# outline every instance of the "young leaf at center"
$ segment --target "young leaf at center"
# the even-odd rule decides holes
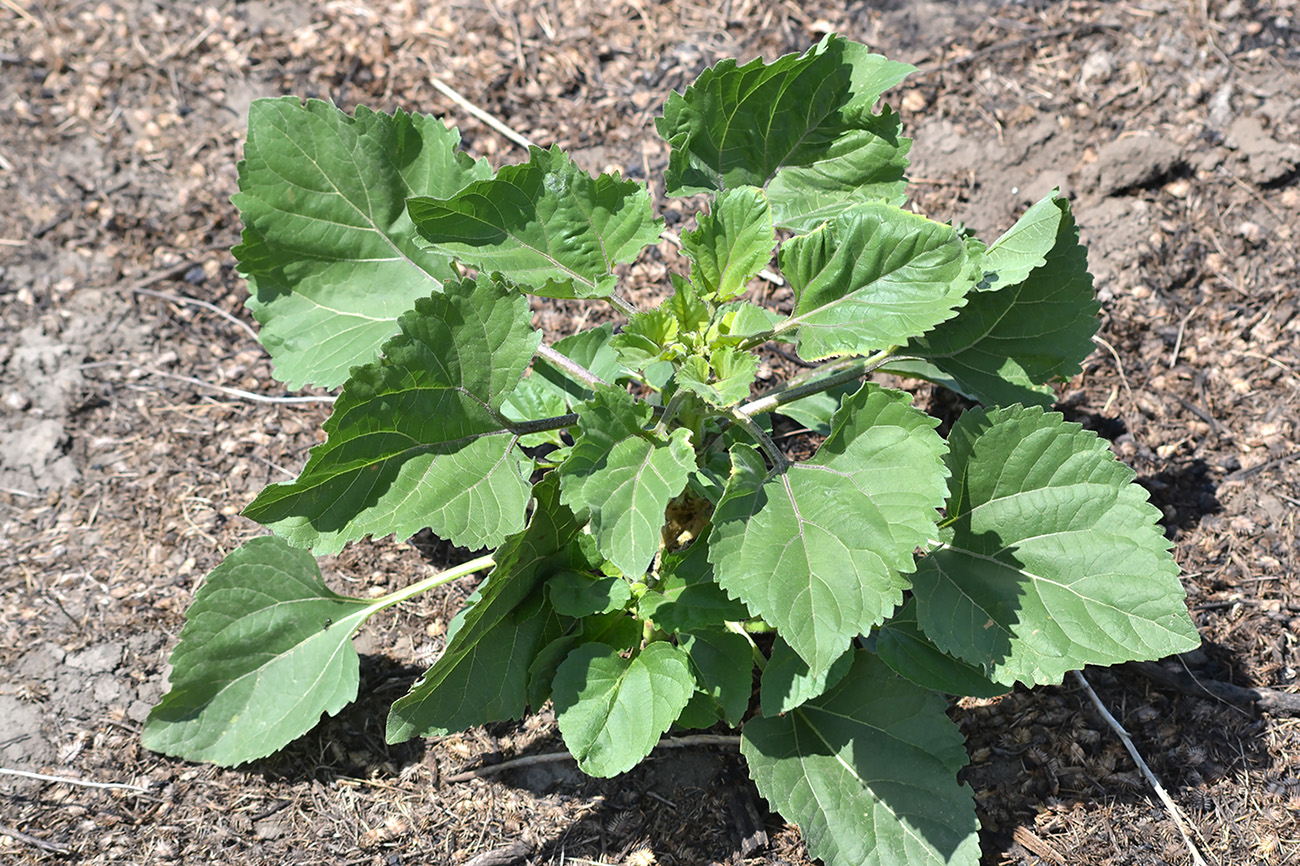
[[[561,501],[576,510],[589,509],[592,529],[602,554],[626,575],[637,575],[645,571],[659,547],[665,510],[669,501],[685,487],[688,476],[696,461],[688,430],[678,428],[666,437],[643,429],[652,417],[652,407],[615,388],[601,388],[593,399],[578,408],[580,434],[567,461],[561,467]]]

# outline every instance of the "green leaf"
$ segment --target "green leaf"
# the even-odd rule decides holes
[[[666,180],[669,196],[728,190],[743,186],[765,187],[776,225],[802,233],[854,204],[881,200],[901,202],[910,141],[899,137],[899,119],[887,109],[879,116],[870,110],[883,92],[903,80],[914,68],[870,53],[864,46],[830,35],[803,55],[786,55],[767,65],[758,59],[741,67],[729,59],[706,71],[682,94],[671,94],[656,125],[660,136],[672,146]]]
[[[403,332],[384,345],[384,359],[354,370],[324,425],[327,441],[314,448],[297,481],[267,487],[243,512],[293,543],[325,554],[339,551],[346,542],[368,535],[408,537],[426,526],[455,543],[472,549],[499,544],[506,535],[523,529],[532,463],[519,449],[499,410],[506,394],[516,386],[541,337],[531,329],[527,299],[481,276],[477,281],[448,282],[445,293],[424,299],[398,321]]]
[[[232,766],[269,755],[317,725],[323,713],[333,715],[357,698],[359,661],[350,638],[359,625],[381,606],[371,602],[341,596],[326,588],[313,556],[274,536],[255,538],[229,554],[201,585],[188,612],[177,646],[171,656],[171,690],[153,709],[142,731],[145,748],[185,759]]]
[[[891,364],[889,369],[944,383],[946,377],[957,390],[987,405],[1050,404],[1055,397],[1045,382],[1074,375],[1092,349],[1099,307],[1094,297],[1085,249],[1080,243],[1067,200],[1051,197],[1035,205],[1006,235],[989,248],[986,265],[1000,275],[990,291],[971,292],[959,317],[944,323],[908,346],[904,353],[919,356],[929,363]],[[1041,257],[1044,262],[1015,283],[1010,283]],[[1043,240],[1055,223],[1055,232],[1049,243]],[[1053,210],[1060,220],[1054,223]]]
[[[919,686],[943,693],[961,696],[994,697],[1008,692],[1010,687],[991,682],[979,668],[955,658],[941,651],[924,634],[917,623],[915,598],[911,600],[877,630],[875,649],[882,661],[897,673]]]
[[[685,487],[689,471],[694,468],[695,458],[687,429],[676,429],[666,439],[642,428],[651,420],[653,408],[617,388],[600,389],[593,399],[578,408],[580,432],[570,456],[560,468],[562,501],[576,510],[588,509],[599,550],[623,573],[630,576],[643,574],[660,546],[665,510],[669,501]]]
[[[720,708],[712,697],[697,688],[673,725],[679,730],[700,730],[710,728],[722,720]]]
[[[629,369],[636,370],[641,369],[664,356],[668,347],[678,336],[680,325],[672,311],[664,306],[650,310],[633,313],[622,332],[611,339],[611,345],[618,353],[621,360]]]
[[[682,244],[692,261],[691,279],[705,297],[719,301],[729,301],[744,293],[748,282],[770,263],[775,243],[775,236],[770,205],[762,191],[751,186],[725,191],[715,199],[713,213],[702,213],[697,217],[698,229],[682,233]]]
[[[1014,225],[984,252],[984,267],[989,273],[989,288],[1017,284],[1024,281],[1032,272],[1046,264],[1047,258],[1057,243],[1062,221],[1068,214],[1068,205],[1059,196],[1059,191],[1056,190],[1029,208]]]
[[[781,248],[781,267],[796,296],[792,316],[777,327],[781,333],[797,327],[799,355],[809,361],[837,355],[865,355],[878,350],[900,346],[954,315],[972,281],[967,262],[967,249],[953,228],[892,206],[877,204],[860,206],[807,235],[791,239]]]
[[[849,646],[827,669],[813,676],[807,664],[789,645],[785,640],[778,636],[773,645],[771,656],[761,677],[760,698],[763,715],[770,718],[790,712],[806,702],[823,694],[838,683],[851,669],[856,653]]]
[[[256,100],[249,110],[249,130],[239,171],[239,193],[233,197],[244,224],[243,241],[233,252],[251,288],[248,305],[262,326],[259,339],[271,355],[276,376],[294,388],[307,383],[333,388],[345,381],[352,366],[373,361],[384,342],[397,331],[397,317],[455,275],[445,255],[421,249],[404,202],[412,195],[449,196],[467,184],[491,174],[487,163],[456,151],[460,135],[435,117],[397,112],[392,116],[359,107],[352,118],[325,101],[284,98]]]
[[[677,382],[710,404],[720,407],[732,406],[748,398],[758,367],[758,357],[748,352],[723,345],[713,351],[710,362],[699,356],[687,357],[676,373]]]
[[[779,313],[746,301],[737,301],[719,308],[715,315],[715,319],[718,323],[715,343],[725,345],[737,345],[747,339],[772,330],[783,318]]]
[[[627,771],[647,755],[680,714],[694,692],[695,684],[685,652],[663,641],[652,643],[631,659],[623,659],[617,650],[602,643],[588,643],[571,652],[556,672],[552,695],[559,727],[567,747],[586,774],[605,778]]]
[[[638,620],[621,611],[613,613],[588,616],[580,620],[569,620],[569,630],[545,645],[537,654],[529,668],[528,703],[536,712],[551,696],[552,684],[558,667],[572,650],[583,644],[595,642],[604,643],[621,653],[630,651],[640,643],[644,633]]]
[[[898,678],[871,654],[858,650],[850,672],[828,693],[781,717],[756,718],[745,724],[741,747],[759,791],[784,817],[798,823],[811,855],[831,866],[974,866],[979,860],[978,827],[971,790],[955,778],[967,760],[961,731],[946,717],[946,702],[933,693]]]
[[[662,303],[662,307],[672,313],[678,324],[678,330],[683,336],[694,335],[703,331],[709,322],[711,315],[710,307],[691,283],[677,274],[671,274],[670,278],[674,287],[674,293]]]
[[[393,704],[389,714],[386,735],[389,743],[402,742],[416,736],[441,736],[476,724],[521,717],[527,703],[527,672],[546,634],[547,606],[543,606],[535,592],[549,573],[569,567],[566,550],[579,534],[583,523],[558,501],[557,484],[550,475],[535,486],[536,504],[527,528],[506,540],[495,553],[496,566],[453,622],[445,651],[408,693]]]
[[[722,719],[732,725],[739,724],[747,709],[752,692],[752,673],[754,666],[753,647],[747,638],[737,633],[715,629],[703,629],[687,633],[682,637],[681,646],[691,660],[699,687],[718,707]]]
[[[1133,471],[1117,461],[1098,436],[1039,408],[1011,407],[992,411],[972,410],[961,417],[949,435],[949,464],[954,482],[938,546],[921,560],[914,580],[919,627],[939,649],[980,667],[997,683],[1056,684],[1070,670],[1131,660],[1147,660],[1193,649],[1199,644],[1168,542],[1157,523],[1160,515],[1133,480]]]
[[[744,621],[751,615],[743,603],[728,596],[714,580],[712,567],[707,558],[707,544],[700,539],[685,550],[664,556],[660,568],[662,579],[655,590],[647,591],[639,601],[639,616],[653,621],[656,627],[668,632],[682,632],[720,626],[730,621]]]
[[[631,589],[625,580],[615,577],[600,577],[583,572],[563,571],[553,576],[546,582],[551,602],[557,613],[572,617],[585,617],[625,609],[631,600]]]
[[[831,433],[810,462],[794,465],[759,485],[753,465],[739,466],[715,512],[708,553],[719,584],[778,630],[817,676],[842,655],[851,638],[876,626],[902,601],[902,591],[910,586],[905,574],[914,570],[913,550],[934,535],[938,508],[945,495],[944,443],[933,430],[937,420],[911,407],[908,395],[867,385],[844,401]],[[732,452],[745,464],[754,459],[739,447]]]
[[[595,298],[611,295],[617,282],[613,266],[633,261],[644,247],[657,241],[663,225],[653,217],[651,200],[645,185],[604,174],[592,179],[557,147],[547,151],[532,146],[529,163],[502,167],[492,179],[476,181],[452,196],[418,196],[408,200],[408,210],[421,236],[436,250],[481,269],[498,272],[530,293],[555,298]]]

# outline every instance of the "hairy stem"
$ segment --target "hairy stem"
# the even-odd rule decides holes
[[[622,312],[629,317],[641,311],[633,303],[615,292],[608,296],[607,300]]]
[[[785,388],[763,396],[741,406],[734,410],[736,414],[750,417],[770,411],[778,407],[815,394],[823,392],[855,380],[871,372],[891,360],[903,360],[893,355],[895,348],[884,350],[855,363],[850,367],[823,379]]]
[[[740,413],[739,410],[732,410],[731,420],[745,430],[759,445],[767,456],[775,472],[782,472],[790,466],[790,462],[761,427],[748,415]]]
[[[589,387],[608,386],[606,382],[584,367],[548,345],[540,344],[537,350],[537,355],[543,358]]]
[[[377,599],[358,621],[358,624],[379,611],[395,605],[426,591],[465,576],[493,567],[496,561],[490,556],[483,556],[442,572]]]

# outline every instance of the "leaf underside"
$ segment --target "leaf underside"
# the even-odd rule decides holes
[[[1130,660],[1154,659],[1196,648],[1200,640],[1188,614],[1169,543],[1157,523],[1160,515],[1133,480],[1133,471],[1119,462],[1096,435],[1039,408],[1014,408],[969,411],[960,418],[949,437],[952,490],[938,548],[922,558],[914,579],[919,625],[929,639],[944,652],[979,667],[996,683],[1057,684],[1068,671],[1090,664],[1107,665]]]
[[[485,160],[474,161],[456,149],[460,138],[436,117],[401,112],[389,115],[358,107],[353,118],[326,102],[289,97],[254,101],[249,112],[249,130],[239,171],[239,193],[233,198],[244,224],[242,243],[232,250],[251,289],[247,303],[262,326],[258,337],[272,357],[276,376],[293,388],[309,383],[333,388],[345,381],[352,366],[373,361],[383,343],[397,331],[397,317],[455,275],[445,254],[423,250],[405,208],[409,196],[447,196],[491,172]]]

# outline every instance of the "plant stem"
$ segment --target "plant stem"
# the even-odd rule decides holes
[[[443,572],[436,574],[375,600],[371,607],[365,610],[359,621],[363,621],[370,616],[379,611],[395,605],[421,593],[457,579],[494,566],[496,561],[490,556],[482,556]]]
[[[775,444],[774,442],[750,416],[742,413],[738,410],[732,410],[731,418],[733,422],[742,427],[759,445],[764,451],[776,472],[782,472],[790,466],[790,462]]]
[[[669,401],[662,414],[655,429],[658,435],[665,435],[668,426],[673,421],[680,410],[689,392],[680,389]]]
[[[599,386],[608,386],[606,382],[584,367],[548,345],[540,344],[537,350],[538,355],[593,389]]]
[[[567,428],[577,423],[579,419],[577,413],[569,413],[565,415],[517,422],[509,422],[507,428],[513,433],[519,436]]]
[[[768,412],[782,405],[819,393],[823,392],[855,380],[878,368],[888,361],[901,359],[893,356],[895,348],[883,350],[856,363],[844,370],[822,379],[791,387],[771,393],[745,404],[734,410],[736,414],[749,417]]]
[[[726,625],[727,630],[733,633],[738,634],[746,639],[751,648],[754,661],[761,672],[765,671],[768,660],[757,646],[750,633],[745,623],[728,621]]]
[[[626,315],[631,316],[641,311],[633,303],[615,292],[608,296],[607,300]]]

